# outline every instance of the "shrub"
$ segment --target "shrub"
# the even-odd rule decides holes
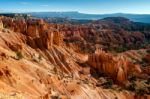
[[[3,26],[4,28],[8,28],[8,26],[4,24]]]
[[[135,86],[136,88],[136,84],[134,83],[133,83],[131,84],[127,87],[127,90],[134,91],[136,90]]]
[[[38,57],[39,61],[43,60],[42,59],[42,56],[40,54]]]
[[[56,75],[58,72],[57,68],[55,67],[54,66],[53,70]]]
[[[150,50],[149,48],[146,52],[150,54]]]
[[[129,49],[126,47],[119,47],[115,49],[117,50],[115,51],[119,52],[123,52]]]
[[[133,75],[130,75],[129,79],[132,83],[133,82],[137,80],[136,76],[132,74]]]
[[[113,82],[113,80],[112,79],[108,79],[107,82],[106,82],[101,85],[105,87],[103,88],[112,88]]]
[[[149,77],[146,82],[146,84],[150,84],[150,77]]]
[[[18,59],[22,59],[23,57],[23,55],[21,51],[17,51],[16,54],[16,55]]]
[[[146,89],[144,88],[140,88],[136,90],[136,95],[141,96],[145,94],[146,93]]]

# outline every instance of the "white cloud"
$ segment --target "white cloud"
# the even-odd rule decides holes
[[[20,2],[20,4],[24,5],[28,5],[30,3],[26,2]]]
[[[48,7],[50,5],[39,5],[42,7]]]

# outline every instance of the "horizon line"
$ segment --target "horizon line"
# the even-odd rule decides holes
[[[102,15],[107,14],[105,15],[109,14],[107,15],[112,14],[130,14],[143,15],[150,15],[150,13],[127,13],[121,12],[107,13],[86,13],[78,11],[32,11],[26,12],[28,11],[22,12],[11,12],[7,11],[9,12],[6,11],[4,12],[0,12],[0,14],[21,14],[34,13],[49,13],[47,12],[52,13],[66,13],[71,12],[69,13],[73,12],[83,14],[97,15]]]

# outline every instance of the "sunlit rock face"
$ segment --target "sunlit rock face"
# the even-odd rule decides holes
[[[2,20],[3,18],[3,16],[0,16],[0,27],[1,29],[4,28]]]
[[[33,38],[37,38],[44,33],[48,31],[55,32],[59,34],[63,34],[64,40],[68,47],[72,47],[74,49],[78,52],[87,53],[94,53],[95,50],[97,45],[104,49],[105,50],[114,50],[114,49],[120,52],[129,49],[137,49],[142,47],[138,45],[146,44],[144,43],[147,42],[147,37],[145,36],[149,35],[148,29],[142,30],[142,25],[137,25],[132,22],[131,22],[128,20],[120,18],[117,22],[120,22],[118,23],[114,23],[116,22],[112,19],[111,18],[93,22],[88,24],[82,25],[59,24],[49,24],[44,21],[45,20],[39,19],[28,19],[26,20],[22,18],[16,19],[9,18],[3,17],[2,20],[4,24],[5,27],[10,29],[16,32],[19,32],[27,35]],[[129,27],[134,27],[133,29]],[[59,42],[58,40],[57,43]],[[144,35],[143,33],[144,31]]]
[[[3,24],[1,20],[0,23],[0,28],[3,28]]]
[[[54,27],[50,25],[50,26],[41,19],[27,19],[29,20],[21,19],[15,19],[7,18],[3,18],[3,23],[5,23],[6,28],[8,28],[14,31],[15,32],[17,32],[25,34],[25,35],[29,37],[27,37],[29,45],[31,45],[31,47],[43,49],[43,48],[50,49],[53,44],[58,46],[62,44],[63,42],[63,35],[57,30],[53,28]]]
[[[93,42],[92,39],[97,34],[94,29],[91,29],[84,26],[77,26],[50,24],[46,23],[41,19],[27,19],[29,20],[8,18],[4,17],[2,20],[5,29],[0,29],[0,93],[4,93],[3,97],[8,96],[21,99],[25,98],[30,99],[49,99],[53,98],[68,99],[109,99],[110,97],[113,99],[143,99],[144,97],[149,98],[149,95],[146,93],[139,96],[133,91],[122,91],[125,89],[120,89],[120,91],[116,88],[125,88],[121,85],[125,85],[129,81],[128,76],[134,72],[139,75],[143,72],[138,64],[134,64],[121,55],[117,55],[115,56],[102,50],[99,50],[102,46],[95,44],[95,41]],[[103,84],[108,83],[107,78],[112,79],[114,83],[109,89],[104,88]],[[102,73],[106,76],[97,78],[92,75],[92,70],[95,69],[94,74],[99,75],[97,74]],[[80,49],[84,46],[86,50],[88,47],[92,47],[93,53],[87,51],[86,53]],[[100,42],[102,40],[97,37],[96,42]],[[93,43],[93,45],[88,43],[89,38]],[[69,42],[73,39],[72,43]],[[99,48],[98,50],[94,49]]]
[[[109,76],[117,83],[121,84],[125,84],[128,79],[128,75],[134,72],[139,73],[140,75],[141,71],[140,66],[138,65],[133,64],[121,56],[115,57],[111,54],[109,54],[101,50],[97,50],[95,53],[88,56],[87,64],[88,64],[100,72],[101,72],[107,75],[108,76]]]

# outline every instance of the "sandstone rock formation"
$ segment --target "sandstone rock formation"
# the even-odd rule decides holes
[[[3,24],[1,20],[0,23],[0,28],[3,28]]]
[[[63,34],[65,43],[69,46],[72,47],[72,46],[76,46],[76,51],[86,53],[91,53],[95,51],[97,45],[98,45],[105,50],[115,50],[119,52],[130,49],[136,49],[141,48],[143,47],[138,45],[141,45],[146,44],[147,40],[148,40],[149,30],[149,29],[145,27],[149,27],[149,25],[147,25],[139,24],[131,22],[128,20],[120,18],[117,22],[119,22],[120,23],[116,23],[113,19],[110,18],[91,23],[89,24],[82,25],[58,24],[60,25],[54,24],[49,24],[45,23],[42,19],[28,19],[26,20],[21,18],[19,19],[15,19],[7,18],[3,17],[2,20],[4,24],[5,27],[10,29],[16,32],[20,32],[25,34],[34,38],[36,38],[40,37],[40,35],[49,30],[49,29],[54,32],[60,32]],[[133,29],[131,28],[132,26],[133,28]],[[88,48],[88,49],[85,48],[89,47]],[[141,28],[144,27],[146,28]],[[144,31],[144,35],[143,33]]]
[[[97,50],[96,52],[91,54],[91,50],[86,52],[86,54],[81,53],[81,48],[85,50],[91,45],[93,51],[95,51],[95,48],[99,48],[92,39],[96,37],[97,33],[92,29],[88,27],[84,26],[79,27],[75,26],[50,24],[46,23],[42,20],[36,19],[31,19],[27,20],[21,19],[16,19],[4,17],[2,21],[4,25],[4,29],[0,29],[0,93],[4,93],[4,95],[2,98],[6,96],[5,95],[12,96],[12,92],[15,98],[20,97],[20,99],[24,97],[28,99],[48,99],[52,98],[77,99],[95,99],[93,98],[102,99],[110,99],[110,97],[113,99],[143,99],[144,97],[149,98],[150,96],[146,93],[142,94],[141,96],[137,96],[134,91],[130,92],[131,91],[117,91],[113,89],[105,89],[96,85],[101,82],[93,76],[92,77],[91,71],[93,68],[97,70],[96,74],[102,72],[112,79],[118,83],[122,83],[128,80],[128,75],[135,71],[137,73],[142,72],[138,65],[136,65],[123,58],[118,56],[114,56],[113,54],[107,53],[101,50]],[[107,35],[102,33],[103,37],[107,37]],[[102,39],[96,39],[98,43]],[[87,42],[89,39],[91,43]],[[73,39],[72,43],[69,42]],[[73,41],[77,40],[77,42]]]
[[[57,30],[53,28],[52,29],[50,28],[54,26],[50,26],[48,25],[41,19],[30,19],[26,21],[23,19],[17,19],[5,18],[6,17],[2,18],[3,23],[5,23],[5,27],[14,31],[15,32],[17,32],[25,34],[27,37],[28,35],[27,40],[27,41],[31,47],[36,47],[41,49],[45,48],[47,49],[51,48],[51,47],[53,44],[58,45],[58,46],[62,44],[63,40],[63,35]]]
[[[142,29],[141,25],[137,25],[137,23],[130,22],[124,19],[118,20],[119,23],[114,22],[113,19],[105,19],[97,22],[89,23],[91,24],[79,25],[60,25],[61,32],[62,31],[64,31],[65,36],[65,40],[67,44],[80,46],[78,49],[78,51],[90,53],[88,52],[94,52],[96,48],[96,45],[98,45],[105,50],[110,50],[110,51],[114,50],[115,51],[120,52],[131,49],[138,49],[143,47],[138,45],[142,45],[146,44],[147,40],[148,40],[147,36],[149,33],[149,29],[147,30],[143,30],[144,28]],[[131,28],[132,26],[133,28],[133,29]],[[150,27],[150,26],[146,26],[149,27]],[[145,27],[144,25],[143,27]],[[123,22],[120,22],[121,21]],[[87,48],[89,49],[86,49]]]
[[[96,53],[88,56],[87,64],[88,64],[99,71],[100,72],[101,72],[107,75],[108,76],[109,76],[117,83],[123,84],[123,83],[125,84],[128,79],[129,74],[134,73],[132,72],[141,73],[141,71],[140,66],[132,64],[133,63],[129,62],[124,58],[120,56],[121,57],[114,57],[110,54],[106,53],[105,52],[101,50],[98,50],[95,52]]]

